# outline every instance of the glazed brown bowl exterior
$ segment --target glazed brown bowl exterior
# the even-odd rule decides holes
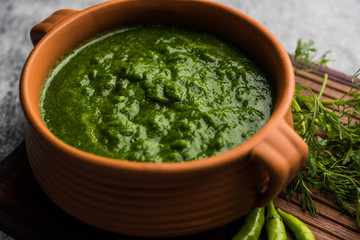
[[[226,224],[244,215],[252,208],[265,205],[279,194],[284,187],[290,182],[304,165],[308,152],[307,146],[291,127],[292,120],[290,110],[295,85],[293,69],[287,53],[275,36],[259,23],[243,13],[219,3],[205,0],[114,0],[97,5],[81,11],[71,10],[59,10],[31,30],[31,38],[35,46],[24,67],[21,79],[20,90],[22,107],[27,119],[26,148],[33,174],[44,192],[62,209],[84,222],[102,229],[123,234],[151,237],[167,237],[185,235],[200,232]],[[81,151],[70,146],[58,139],[47,129],[40,115],[39,104],[42,87],[49,73],[59,59],[71,49],[90,37],[102,32],[117,28],[142,24],[175,24],[210,31],[234,42],[250,53],[265,69],[270,75],[276,92],[276,106],[270,119],[257,133],[244,143],[222,154],[202,159],[181,163],[144,163],[110,159]]]

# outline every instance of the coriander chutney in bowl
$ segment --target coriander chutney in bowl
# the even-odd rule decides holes
[[[242,143],[260,129],[270,117],[274,103],[273,90],[267,75],[253,59],[243,49],[220,37],[206,32],[177,26],[161,25],[151,25],[116,30],[93,38],[68,53],[57,65],[50,75],[43,89],[40,105],[41,113],[45,123],[56,136],[68,144],[84,151],[112,158],[145,162],[179,162],[203,158],[224,152]]]

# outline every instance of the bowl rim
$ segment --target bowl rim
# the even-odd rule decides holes
[[[286,93],[274,110],[271,116],[262,128],[253,135],[247,140],[239,145],[225,152],[210,157],[182,162],[165,162],[161,163],[145,162],[140,162],[110,158],[86,152],[71,146],[65,143],[52,134],[43,121],[39,113],[39,106],[31,106],[29,98],[31,94],[28,89],[31,83],[29,70],[33,64],[36,64],[36,60],[39,56],[39,52],[44,43],[54,35],[62,31],[70,22],[83,17],[99,9],[107,7],[124,2],[130,2],[134,0],[113,0],[94,5],[88,8],[82,10],[68,17],[64,20],[53,27],[37,44],[33,49],[25,63],[21,76],[20,85],[20,101],[28,124],[44,139],[50,144],[76,159],[93,165],[107,167],[115,169],[125,169],[133,171],[168,172],[166,173],[185,172],[190,172],[217,167],[226,163],[230,163],[251,152],[255,145],[267,136],[270,130],[280,124],[289,110],[293,99],[295,84],[294,75],[292,65],[287,52],[277,38],[266,28],[260,23],[243,12],[221,3],[209,0],[173,0],[172,4],[179,2],[194,2],[211,6],[221,9],[244,19],[259,30],[269,40],[280,56],[284,70],[284,75],[287,79],[284,89]],[[160,2],[165,2],[168,0],[154,0]]]

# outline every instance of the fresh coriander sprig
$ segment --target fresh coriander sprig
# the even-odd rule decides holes
[[[294,129],[302,136],[309,146],[309,156],[305,166],[288,187],[284,189],[284,193],[290,197],[296,193],[301,193],[303,209],[309,211],[311,215],[317,216],[317,210],[312,197],[314,191],[321,193],[328,192],[332,193],[337,204],[345,211],[355,216],[356,222],[360,228],[360,126],[359,122],[354,120],[356,116],[360,116],[360,100],[359,83],[355,83],[355,79],[360,75],[360,68],[351,78],[352,86],[349,91],[340,98],[335,100],[322,100],[321,97],[326,87],[328,77],[325,73],[323,83],[318,96],[308,87],[303,85],[296,85],[296,89],[291,111],[292,110],[294,125]],[[316,66],[312,64],[311,60],[315,58],[312,54],[317,51],[313,47],[313,42],[305,43],[299,40],[296,52],[294,56],[295,60],[305,60],[300,66],[307,71],[313,71]],[[325,53],[316,64],[321,66],[329,61],[325,59]]]
[[[329,50],[320,56],[320,58],[317,58],[317,50],[314,46],[314,41],[310,40],[308,42],[304,42],[300,39],[298,39],[297,46],[295,52],[295,54],[291,57],[293,62],[295,66],[295,71],[299,69],[301,69],[307,71],[312,71],[316,70],[316,65],[326,66],[327,63],[334,60],[332,60],[327,58],[327,55],[332,52]]]

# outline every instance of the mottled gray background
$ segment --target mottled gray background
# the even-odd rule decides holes
[[[329,57],[337,60],[328,64],[333,69],[352,75],[360,66],[360,0],[348,0],[344,1],[334,0],[307,0],[297,1],[275,0],[217,0],[247,14],[259,21],[277,36],[289,53],[293,53],[296,46],[297,39],[300,38],[306,41],[311,40],[315,41],[315,46],[320,53],[330,50],[333,50]],[[56,10],[64,8],[70,8],[80,10],[103,1],[89,0],[76,1],[72,0],[0,0],[0,161],[6,157],[24,138],[24,118],[19,102],[18,90],[19,78],[23,64],[32,48],[29,36],[29,32],[32,26],[39,22]],[[11,238],[0,231],[0,239],[11,239]]]

